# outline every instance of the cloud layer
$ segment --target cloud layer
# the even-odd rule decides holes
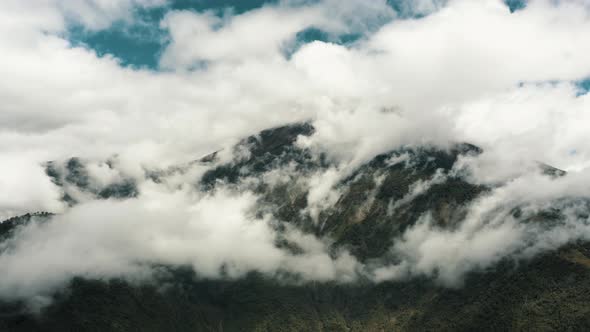
[[[404,145],[433,144],[444,148],[453,142],[469,141],[484,148],[484,155],[462,161],[475,183],[490,185],[506,184],[470,206],[466,222],[454,231],[435,229],[426,216],[397,242],[391,251],[404,259],[399,263],[368,272],[380,280],[435,273],[444,283],[452,284],[473,267],[486,267],[508,255],[525,256],[550,248],[578,238],[587,239],[586,221],[569,216],[564,224],[548,231],[516,223],[509,214],[515,203],[538,210],[565,197],[588,197],[585,186],[590,157],[587,128],[590,97],[574,83],[590,76],[590,10],[587,0],[533,0],[523,9],[512,13],[504,3],[496,0],[406,1],[393,8],[384,1],[283,1],[239,14],[170,10],[159,23],[170,38],[160,58],[160,70],[124,67],[114,55],[98,56],[94,50],[70,43],[67,30],[73,23],[89,30],[107,29],[117,21],[134,21],[137,8],[166,8],[166,1],[6,1],[0,3],[0,100],[0,214],[2,218],[39,210],[59,213],[51,223],[25,228],[0,256],[0,295],[29,296],[66,282],[73,274],[94,277],[149,274],[148,264],[189,264],[202,276],[216,275],[222,267],[234,277],[250,270],[297,273],[314,280],[352,279],[362,266],[346,252],[328,254],[329,243],[293,230],[288,234],[305,250],[301,256],[276,248],[273,218],[249,215],[256,196],[228,191],[205,196],[190,186],[205,170],[197,167],[188,174],[175,174],[159,185],[146,178],[146,170],[164,170],[221,149],[220,158],[230,159],[231,146],[242,138],[266,128],[298,121],[311,121],[317,131],[296,144],[327,155],[337,166],[308,180],[312,187],[308,201],[313,219],[338,198],[333,186],[376,155]],[[140,196],[130,201],[81,200],[73,209],[61,200],[64,191],[49,180],[42,165],[49,160],[64,160],[76,155],[89,161],[92,180],[103,184],[121,176],[137,182]],[[570,172],[564,179],[552,180],[528,176],[530,164],[540,160]],[[297,34],[311,28],[323,31],[333,41],[355,35],[351,42],[301,41]],[[117,160],[116,174],[102,164],[107,159]]]

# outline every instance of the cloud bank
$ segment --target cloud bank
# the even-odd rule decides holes
[[[465,0],[402,2],[395,8],[382,1],[281,1],[242,13],[181,10],[169,10],[158,24],[169,35],[157,69],[124,67],[114,55],[98,56],[94,50],[68,41],[68,30],[74,23],[89,31],[107,29],[118,21],[134,21],[137,9],[168,8],[166,1],[7,1],[0,3],[0,99],[0,186],[0,218],[41,210],[58,213],[52,222],[23,228],[0,256],[2,278],[0,295],[29,296],[63,284],[72,275],[99,277],[150,274],[149,264],[187,264],[203,277],[217,275],[222,267],[232,277],[250,271],[297,273],[314,280],[351,279],[364,267],[346,252],[328,254],[329,243],[294,230],[288,233],[305,252],[298,256],[277,247],[273,219],[250,214],[256,197],[248,193],[228,191],[204,195],[190,186],[206,169],[191,168],[190,174],[175,173],[159,184],[146,177],[147,170],[166,170],[175,165],[183,165],[217,150],[224,161],[231,159],[230,147],[244,137],[270,127],[298,121],[310,121],[316,129],[312,136],[298,139],[298,145],[335,161],[336,166],[309,179],[312,189],[307,199],[312,217],[338,200],[335,184],[376,155],[402,146],[430,144],[442,147],[465,141],[480,145],[486,151],[480,157],[462,160],[474,183],[501,186],[469,207],[465,222],[455,230],[439,230],[430,223],[427,215],[394,244],[392,251],[402,262],[361,273],[382,280],[432,274],[451,285],[473,268],[484,268],[507,256],[527,257],[576,239],[587,239],[586,221],[573,212],[577,207],[564,206],[565,223],[548,230],[514,221],[509,212],[517,203],[536,211],[565,197],[588,198],[585,187],[590,148],[586,127],[590,98],[575,82],[590,77],[590,18],[587,0],[530,0],[525,8],[512,13],[505,3],[495,0],[471,1]],[[129,201],[101,200],[80,196],[74,208],[61,201],[65,191],[45,175],[44,163],[75,156],[88,160],[91,179],[101,186],[126,177],[138,184],[139,196]],[[562,180],[530,176],[529,164],[539,160],[570,172]],[[304,41],[297,35],[309,29],[322,30],[327,40]],[[116,173],[102,163],[116,159]],[[356,36],[349,42],[340,42],[343,36]]]

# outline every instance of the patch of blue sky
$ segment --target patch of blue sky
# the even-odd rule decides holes
[[[318,41],[345,45],[353,43],[359,40],[364,36],[360,33],[353,33],[334,35],[315,27],[310,27],[297,33],[291,42],[287,43],[283,48],[283,54],[288,59],[304,45],[316,41]]]
[[[166,32],[160,28],[159,22],[169,9],[165,8],[154,8],[147,10],[138,9],[134,12],[132,21],[118,21],[113,23],[108,29],[98,30],[87,30],[83,26],[76,24],[70,24],[66,37],[73,46],[82,46],[94,50],[98,56],[111,55],[117,58],[123,66],[140,67],[152,69],[157,69],[160,55],[166,46],[168,41],[168,36]]]
[[[527,1],[525,0],[504,0],[505,4],[509,7],[511,12],[514,12],[525,8],[527,3]]]
[[[575,82],[576,86],[578,89],[577,96],[579,96],[587,94],[590,90],[590,77],[587,78],[582,80],[580,80]]]
[[[157,70],[160,57],[169,40],[167,32],[160,27],[160,20],[171,10],[211,11],[219,15],[224,15],[228,10],[234,14],[239,14],[268,5],[276,4],[279,0],[171,0],[166,6],[147,9],[136,9],[133,20],[116,22],[107,29],[95,31],[86,30],[80,25],[72,24],[68,30],[67,37],[74,46],[83,46],[93,50],[100,56],[109,54],[118,59],[123,66],[147,68]],[[381,17],[377,15],[365,23],[364,32],[350,32],[339,35],[331,35],[315,27],[311,27],[299,32],[284,50],[285,57],[289,57],[303,45],[316,40],[321,41],[347,45],[354,43],[366,36],[366,34],[375,31],[388,22],[391,17]],[[426,15],[412,12],[407,0],[387,0],[388,4],[397,12],[399,18],[419,18]],[[527,3],[523,0],[504,0],[512,11],[523,8]],[[309,4],[320,0],[299,0],[298,4]],[[444,0],[439,3],[444,4]]]
[[[70,25],[66,36],[73,46],[82,46],[93,50],[100,56],[111,55],[118,59],[123,66],[158,70],[159,59],[169,40],[167,32],[160,27],[160,22],[169,10],[190,10],[199,12],[210,11],[221,16],[229,10],[234,14],[240,14],[270,4],[278,3],[278,0],[171,0],[166,6],[147,9],[136,8],[131,21],[117,21],[107,29],[94,31],[85,29],[82,25],[74,24]]]
[[[168,42],[168,36],[166,31],[160,27],[160,20],[171,10],[190,10],[199,12],[210,11],[220,16],[225,14],[229,11],[234,14],[239,14],[279,2],[276,0],[174,0],[166,6],[146,10],[136,9],[133,20],[116,22],[107,29],[94,31],[86,30],[81,25],[72,24],[68,30],[67,37],[74,46],[83,46],[93,50],[100,56],[109,54],[117,58],[123,66],[139,67],[157,70],[160,57]],[[313,27],[299,32],[294,39],[284,51],[287,56],[291,54],[304,44],[316,40],[345,44],[353,42],[361,38],[363,34],[355,33],[349,33],[336,36],[330,36],[325,32]],[[367,26],[370,30],[374,30],[386,22],[383,19],[378,22],[367,22]],[[316,0],[299,1],[300,4],[317,2]]]
[[[425,12],[416,12],[415,4],[411,4],[414,0],[387,0],[387,4],[394,9],[394,10],[398,15],[398,17],[403,19],[412,18],[419,18],[424,17],[428,14],[429,10]],[[438,9],[446,4],[447,0],[440,0],[438,1],[432,1],[431,5],[426,7],[432,7],[432,10]]]
[[[221,15],[223,11],[230,9],[236,15],[254,9],[262,7],[263,5],[278,2],[274,0],[173,0],[167,6],[148,9],[135,9],[132,22],[122,21],[116,22],[107,29],[94,31],[90,31],[77,24],[70,25],[66,36],[74,46],[83,46],[94,50],[100,57],[109,54],[117,58],[123,66],[140,67],[157,70],[160,56],[167,44],[168,40],[167,32],[160,28],[160,21],[169,10],[177,10],[212,11]]]
[[[256,9],[268,4],[274,4],[278,2],[278,0],[173,0],[168,8],[179,10],[184,10],[205,11],[207,10],[222,11],[229,8],[236,14],[240,14],[251,10]]]

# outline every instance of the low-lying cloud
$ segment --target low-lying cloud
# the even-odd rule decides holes
[[[200,278],[236,278],[252,271],[273,275],[280,272],[300,275],[307,280],[354,280],[358,262],[345,252],[330,256],[327,250],[328,244],[311,235],[306,235],[294,228],[281,232],[282,236],[300,249],[297,255],[276,246],[278,234],[269,216],[256,217],[254,212],[256,197],[250,193],[238,193],[222,190],[209,194],[190,192],[186,190],[168,191],[153,183],[143,186],[141,198],[125,200],[97,200],[78,205],[46,222],[34,222],[17,230],[13,237],[2,244],[0,295],[10,298],[18,298],[42,295],[64,285],[74,276],[103,279],[119,277],[130,279],[148,279],[158,266],[191,266]]]
[[[253,270],[269,274],[294,273],[310,280],[400,280],[421,275],[432,276],[447,286],[459,284],[468,271],[484,269],[507,257],[526,258],[575,240],[588,240],[587,219],[583,215],[590,151],[586,122],[590,96],[574,83],[590,76],[590,21],[587,0],[531,0],[524,9],[513,13],[499,0],[403,1],[393,9],[386,1],[283,1],[239,14],[170,10],[158,24],[170,36],[156,69],[124,67],[118,59],[68,42],[68,27],[74,24],[92,31],[106,29],[118,21],[133,22],[135,9],[166,8],[167,1],[6,1],[0,3],[0,99],[0,218],[36,211],[57,213],[48,223],[34,223],[19,230],[12,240],[4,243],[0,259],[0,296],[29,297],[58,287],[77,275],[96,278],[149,276],[155,264],[190,265],[202,277],[218,277],[222,270],[232,278]],[[172,169],[215,151],[226,161],[231,158],[231,147],[242,138],[267,128],[297,121],[310,121],[316,130],[312,136],[299,138],[296,145],[335,162],[326,170],[313,174],[286,175],[310,188],[305,212],[313,221],[338,201],[341,181],[374,156],[405,145],[434,145],[444,149],[455,142],[471,142],[485,149],[481,156],[459,160],[473,183],[490,186],[490,191],[465,208],[467,217],[454,229],[439,229],[425,215],[394,242],[391,253],[397,260],[377,267],[363,265],[345,250],[332,252],[329,239],[317,238],[294,228],[282,234],[303,250],[298,255],[277,246],[277,220],[253,211],[259,197],[249,191],[226,188],[208,194],[197,190],[195,185],[207,168],[202,165],[171,173],[160,183],[147,176],[150,171]],[[62,161],[76,155],[86,161],[92,185],[101,188],[122,179],[131,179],[138,189],[137,197],[128,200],[104,199],[70,190],[51,181],[43,165],[49,161]],[[549,228],[516,218],[512,212],[518,206],[531,215],[551,206],[561,207],[563,220]],[[538,160],[570,172],[560,179],[537,175],[532,166]],[[296,34],[309,28],[323,30],[331,41],[299,41]],[[63,201],[64,193],[71,193],[77,204],[70,206]],[[335,43],[343,36],[356,36],[350,43]],[[266,181],[280,181],[282,174],[268,175]],[[420,196],[423,183],[415,183],[413,193]],[[110,159],[117,167],[105,165]]]

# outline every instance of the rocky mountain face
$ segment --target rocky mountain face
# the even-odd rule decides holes
[[[0,331],[398,331],[446,330],[451,331],[495,330],[588,330],[590,326],[590,244],[581,242],[568,244],[525,261],[504,259],[491,267],[468,273],[462,285],[447,288],[426,275],[403,280],[376,282],[364,277],[353,283],[300,281],[289,282],[253,271],[240,280],[198,278],[189,267],[169,266],[159,279],[150,283],[135,284],[121,279],[97,280],[75,277],[67,289],[56,292],[53,301],[38,313],[32,313],[19,300],[0,303]],[[208,192],[221,187],[232,187],[258,194],[257,214],[272,214],[278,234],[275,244],[296,254],[301,248],[280,235],[283,228],[292,227],[329,241],[331,251],[347,250],[363,265],[392,259],[390,249],[406,230],[416,224],[424,214],[429,213],[436,228],[453,230],[464,220],[468,204],[493,189],[467,181],[457,164],[461,158],[481,154],[481,148],[468,144],[458,144],[446,149],[431,147],[405,147],[376,156],[368,162],[347,172],[344,178],[336,180],[330,193],[311,201],[314,176],[336,166],[329,156],[318,154],[296,144],[298,137],[313,135],[314,127],[305,123],[266,130],[241,141],[234,149],[235,159],[222,164],[215,153],[194,162],[209,168],[194,184],[197,190]],[[103,187],[90,182],[83,161],[74,158],[62,163],[47,163],[47,173],[64,191],[64,200],[74,206],[80,193],[99,199],[130,199],[140,194],[133,180],[124,178]],[[29,222],[50,222],[51,214],[41,213],[12,218],[0,224],[0,242],[10,238],[15,230]],[[557,208],[529,215],[515,207],[511,214],[524,222],[551,223],[563,217]],[[154,182],[160,181],[170,173],[183,172],[192,165],[146,173]],[[545,165],[541,169],[549,176],[563,176],[564,172]]]

